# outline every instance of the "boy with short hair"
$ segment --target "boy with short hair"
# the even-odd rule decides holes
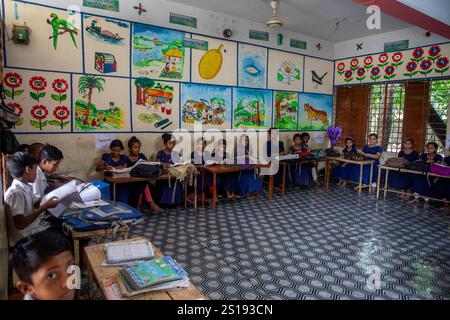
[[[59,180],[63,182],[71,180],[66,178],[55,174],[56,169],[57,170],[60,163],[63,158],[63,154],[57,147],[47,144],[42,149],[40,153],[36,180],[33,186],[33,192],[36,199],[41,199],[48,190],[49,185],[48,178]],[[58,187],[57,183],[55,186]]]
[[[17,152],[8,158],[6,164],[10,174],[14,177],[12,184],[5,194],[5,202],[10,212],[11,220],[10,227],[13,228],[10,238],[10,244],[14,246],[15,238],[21,238],[45,230],[51,225],[43,219],[43,214],[47,209],[56,207],[60,201],[55,198],[51,199],[39,206],[33,195],[33,188],[31,184],[35,182],[37,166],[36,161],[29,153]]]
[[[10,264],[17,274],[20,279],[16,285],[20,292],[24,294],[24,300],[73,300],[75,295],[75,289],[68,289],[68,270],[69,266],[74,265],[74,258],[69,244],[63,235],[49,230],[23,238],[12,249],[9,256]]]
[[[30,145],[28,149],[28,153],[29,153],[34,157],[37,162],[39,161],[40,153],[44,146],[45,145],[39,142],[35,142]]]

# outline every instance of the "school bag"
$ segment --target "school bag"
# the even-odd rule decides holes
[[[139,164],[130,171],[130,176],[137,177],[141,177],[151,179],[157,179],[160,175],[162,171],[160,166],[156,165]]]
[[[331,157],[339,157],[341,155],[339,151],[334,148],[330,148],[325,150],[326,156]]]
[[[13,128],[16,123],[20,120],[20,116],[15,112],[15,108],[9,106],[5,104],[3,100],[0,103],[0,127],[3,129],[9,129]]]
[[[430,173],[432,173],[444,176],[450,176],[450,167],[444,165],[432,163],[430,167]]]
[[[96,187],[100,190],[101,194],[101,199],[106,200],[110,200],[110,184],[106,182],[99,180],[90,180],[89,183]]]
[[[135,224],[142,219],[141,213],[134,208],[126,204],[117,202],[111,202],[110,204],[103,206],[87,209],[76,215],[71,217],[64,221],[64,224],[71,229],[78,231],[84,231],[111,228],[116,230],[122,226]]]
[[[12,154],[16,152],[19,146],[19,143],[16,138],[14,134],[14,133],[9,130],[5,130],[1,129],[0,132],[0,149],[1,153],[8,154]]]
[[[358,152],[354,153],[351,153],[350,156],[350,160],[357,161],[363,161],[367,160],[367,157]]]
[[[408,163],[407,162],[406,168],[413,171],[424,172],[428,172],[430,168],[430,164],[425,162],[426,161],[412,161]]]
[[[392,158],[388,158],[385,163],[385,166],[396,168],[405,168],[409,161],[404,158],[400,157],[390,157]]]

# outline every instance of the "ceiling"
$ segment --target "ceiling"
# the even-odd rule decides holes
[[[412,25],[382,13],[381,21],[382,25],[381,30],[369,30],[366,26],[366,21],[369,16],[366,12],[366,6],[361,5],[350,0],[280,0],[278,12],[278,16],[284,23],[283,28],[292,31],[334,42],[339,42],[405,28]],[[200,8],[262,23],[265,23],[270,17],[272,12],[269,4],[271,0],[169,0],[178,3]],[[337,21],[341,22],[336,32],[336,25]]]

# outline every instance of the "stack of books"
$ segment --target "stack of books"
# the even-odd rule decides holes
[[[185,288],[189,286],[189,279],[187,273],[174,259],[169,256],[150,260],[140,261],[131,265],[126,265],[120,268],[117,281],[120,289],[122,293],[125,297],[129,297],[144,293],[162,290],[171,290],[181,288]]]

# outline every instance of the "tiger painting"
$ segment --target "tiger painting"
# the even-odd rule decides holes
[[[312,121],[321,121],[326,128],[328,125],[328,119],[327,112],[313,108],[309,103],[305,103],[304,106],[304,110],[307,114],[310,127],[312,125]]]

